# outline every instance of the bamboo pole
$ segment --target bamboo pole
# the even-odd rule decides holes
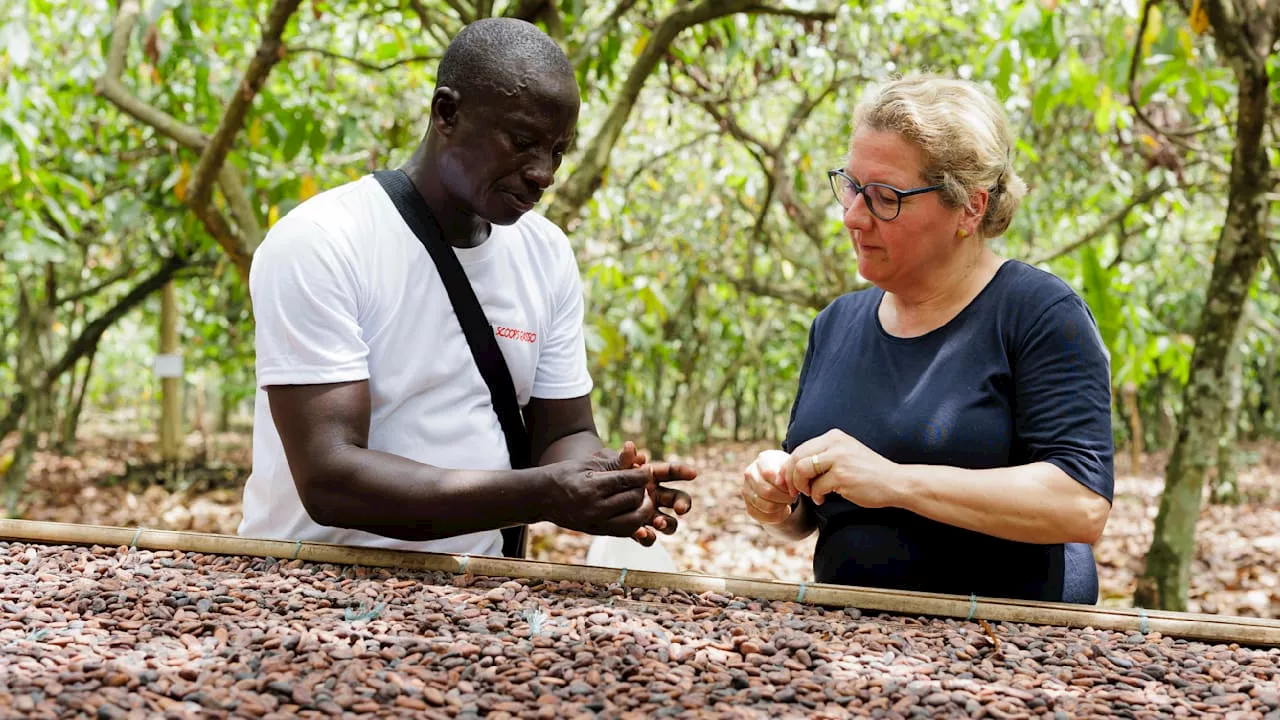
[[[0,539],[43,543],[132,547],[144,549],[274,558],[288,560],[529,579],[582,582],[605,586],[618,582],[630,587],[653,589],[665,587],[699,594],[709,592],[765,600],[797,602],[830,607],[848,607],[911,616],[929,616],[1146,633],[1219,643],[1280,647],[1280,620],[1164,611],[1103,607],[907,591],[675,573],[636,571],[494,557],[442,554],[177,531],[0,519]]]

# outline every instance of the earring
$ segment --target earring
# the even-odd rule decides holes
[[[969,232],[961,227],[957,232],[957,236],[961,239],[965,239],[969,236]]]

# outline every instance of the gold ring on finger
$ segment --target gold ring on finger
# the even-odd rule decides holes
[[[815,475],[819,474],[819,464],[818,459],[816,455],[810,456],[810,458],[812,469],[812,473]]]

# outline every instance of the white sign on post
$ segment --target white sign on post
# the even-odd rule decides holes
[[[183,373],[183,360],[181,355],[177,354],[157,354],[154,360],[154,372],[157,377],[162,378],[181,378]]]

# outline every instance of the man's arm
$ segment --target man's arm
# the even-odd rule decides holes
[[[384,536],[413,541],[429,540],[545,520],[602,534],[629,536],[652,516],[653,505],[644,498],[649,475],[642,469],[610,472],[618,466],[606,458],[582,456],[579,462],[525,470],[478,471],[437,468],[394,455],[367,449],[370,403],[367,381],[319,385],[275,386],[267,388],[270,407],[302,502],[309,515],[319,524],[360,530]]]
[[[605,448],[596,430],[590,395],[556,400],[532,397],[523,412],[531,440],[531,453],[537,465],[545,465],[589,456]],[[692,505],[690,496],[685,492],[665,487],[661,483],[676,480],[690,480],[696,477],[696,471],[688,466],[663,462],[647,463],[631,449],[624,449],[619,459],[620,467],[627,468],[643,465],[643,469],[651,475],[649,490],[660,511],[653,518],[653,528],[666,534],[673,534],[679,526],[677,518],[660,510],[669,509],[680,515],[687,513]],[[641,528],[632,537],[645,545],[650,545],[657,539],[648,528]]]
[[[524,410],[524,419],[530,435],[531,453],[534,465],[542,466],[573,459],[587,457],[605,448],[595,425],[590,395],[566,399],[555,399],[531,398]]]

